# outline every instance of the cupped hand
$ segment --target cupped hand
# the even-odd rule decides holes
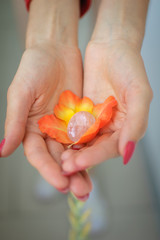
[[[134,151],[136,143],[142,138],[146,130],[150,104],[152,97],[152,91],[149,84],[142,59],[139,50],[132,45],[122,40],[117,41],[110,43],[90,42],[86,51],[84,71],[84,82],[83,95],[92,99],[95,104],[102,103],[105,99],[111,95],[115,96],[118,102],[118,105],[111,122],[101,130],[95,139],[79,151],[67,150],[62,154],[63,165],[62,166],[63,170],[68,174],[88,168],[100,163],[108,159],[122,155],[124,164],[127,164],[131,157]]]
[[[23,141],[25,155],[29,161],[41,174],[47,181],[59,190],[63,192],[72,191],[76,196],[85,197],[91,190],[91,183],[88,175],[85,171],[75,174],[70,177],[63,176],[60,165],[60,157],[65,148],[63,145],[47,137],[40,132],[37,122],[44,115],[53,113],[53,109],[60,95],[64,90],[69,89],[79,96],[82,94],[82,70],[81,55],[79,49],[61,45],[51,46],[47,44],[43,44],[26,50],[23,55],[17,72],[12,83],[9,88],[7,99],[7,113],[5,127],[5,143],[2,150],[1,155],[3,157],[10,155],[20,144]],[[77,185],[80,186],[78,189]]]

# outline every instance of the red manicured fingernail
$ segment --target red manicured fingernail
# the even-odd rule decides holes
[[[62,175],[64,176],[68,176],[68,177],[73,175],[77,172],[72,172],[70,173],[63,171],[62,170]]]
[[[123,163],[124,165],[128,164],[128,163],[130,160],[134,152],[136,145],[136,143],[132,141],[129,141],[126,146],[125,149],[123,159]]]
[[[62,189],[57,189],[59,192],[60,190],[60,192],[65,194],[69,192],[69,188],[66,188]]]
[[[76,144],[72,146],[72,149],[75,150],[79,150],[85,146],[84,144]]]
[[[86,201],[89,197],[90,194],[89,193],[83,196],[77,196],[76,194],[76,198],[81,201]]]
[[[0,158],[1,156],[1,152],[5,142],[5,139],[3,139],[0,144]]]
[[[64,171],[63,172],[62,170],[62,175],[65,176],[70,176],[72,174]]]

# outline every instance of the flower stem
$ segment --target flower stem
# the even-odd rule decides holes
[[[88,240],[88,236],[91,228],[91,225],[88,219],[90,215],[90,209],[84,210],[85,203],[76,199],[73,194],[69,194],[68,197],[68,204],[70,209],[69,216],[70,223],[71,227],[69,234],[69,240]]]

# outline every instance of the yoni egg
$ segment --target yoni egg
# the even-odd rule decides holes
[[[95,119],[94,117],[91,113],[84,111],[80,111],[73,115],[73,116],[70,120],[67,127],[67,134],[71,141],[76,142],[80,139],[89,128],[95,123]]]

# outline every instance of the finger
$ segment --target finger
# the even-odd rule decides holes
[[[25,131],[26,123],[31,104],[31,98],[29,95],[27,90],[20,87],[20,85],[11,85],[8,91],[7,100],[7,111],[5,125],[5,143],[2,150],[1,154],[4,158],[5,157],[11,154],[21,143],[23,139]]]
[[[61,167],[57,164],[55,160],[49,153],[47,149],[46,144],[44,140],[40,135],[33,133],[28,133],[25,137],[23,142],[24,146],[25,153],[28,160],[31,164],[33,166],[37,169],[44,178],[48,182],[52,185],[59,190],[63,191],[68,189],[69,185],[69,181],[67,177],[63,176],[61,172]]]
[[[131,157],[134,151],[136,143],[143,137],[147,127],[148,123],[149,110],[152,97],[152,93],[150,88],[148,86],[145,90],[145,84],[144,86],[143,84],[142,89],[136,90],[134,90],[128,94],[126,101],[127,103],[127,111],[126,120],[125,120],[120,133],[119,146],[119,151],[122,156],[123,156],[124,160],[124,164],[127,164]]]
[[[108,159],[118,156],[118,132],[115,133],[111,135],[107,134],[106,134],[98,138],[98,139],[92,146],[88,147],[85,148],[79,151],[69,150],[65,151],[61,157],[62,161],[62,168],[66,173],[66,175],[72,173],[85,169],[89,168],[98,164]]]
[[[69,189],[77,198],[81,200],[86,200],[89,196],[90,191],[91,193],[92,188],[92,184],[89,176],[87,172],[85,171],[77,173],[76,173],[70,176],[69,175],[70,180]],[[64,147],[61,144],[50,138],[49,137],[46,141],[48,150],[51,155],[56,161],[60,166],[61,164],[61,155],[64,151]]]
[[[64,151],[64,146],[60,143],[55,140],[48,137],[46,140],[45,140],[48,151],[50,154],[55,160],[60,166],[61,164],[61,155]]]
[[[82,201],[86,201],[89,197],[89,195],[92,190],[92,183],[88,174],[86,171],[82,171],[77,173],[76,173],[71,176],[70,179],[70,190],[76,197],[78,199]]]

